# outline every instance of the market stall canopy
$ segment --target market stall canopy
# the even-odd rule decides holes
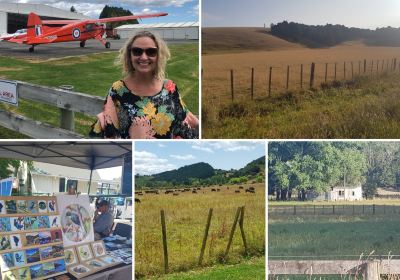
[[[132,152],[132,146],[131,142],[126,142],[94,141],[90,142],[86,141],[71,141],[65,142],[51,141],[14,141],[12,142],[0,142],[0,158],[5,158],[34,161],[60,165],[65,166],[92,170],[119,166],[123,165],[124,157]]]

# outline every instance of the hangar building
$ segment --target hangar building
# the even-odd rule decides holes
[[[0,35],[8,33],[9,34],[15,33],[16,30],[26,28],[29,14],[31,11],[37,14],[43,19],[49,20],[52,19],[88,19],[90,18],[80,13],[76,13],[56,8],[42,4],[9,3],[0,3]]]
[[[182,22],[180,23],[168,23],[146,24],[133,24],[120,26],[115,29],[117,34],[122,38],[129,38],[133,36],[137,32],[142,30],[146,30],[154,33],[158,33],[160,37],[166,40],[199,40],[199,22]]]

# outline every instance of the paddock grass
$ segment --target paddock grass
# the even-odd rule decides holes
[[[295,90],[270,97],[259,97],[253,100],[218,103],[214,100],[203,98],[202,117],[203,138],[266,138],[270,139],[293,138],[321,139],[346,138],[366,138],[383,139],[400,137],[400,101],[399,97],[400,79],[400,74],[385,74],[378,78],[364,77],[357,78],[353,81],[343,82],[338,82],[321,89],[299,91]]]
[[[296,260],[319,259],[319,260],[326,259],[330,260],[339,259],[359,259],[360,255],[367,256],[373,251],[373,255],[399,255],[397,249],[400,245],[400,233],[398,229],[398,215],[360,216],[321,216],[291,216],[269,217],[268,230],[268,251],[270,259],[292,259]]]
[[[112,83],[117,80],[122,78],[122,68],[115,63],[118,52],[110,52],[112,53],[95,54],[57,59],[41,60],[30,60],[10,57],[0,56],[0,79],[17,80],[35,84],[56,87],[67,84],[74,86],[74,91],[85,93],[105,98]],[[188,107],[194,114],[198,115],[198,98],[199,94],[198,67],[198,44],[183,44],[179,45],[170,45],[171,58],[167,67],[167,77],[173,80],[177,84],[184,101]],[[19,107],[1,104],[0,109],[11,111],[58,127],[59,123],[60,114],[57,108],[39,103],[24,100],[20,100]],[[82,115],[83,114],[75,114],[75,127],[77,132],[83,135],[87,135],[90,129],[90,125],[95,121],[95,118]],[[0,133],[0,138],[21,138],[25,137],[1,128]]]
[[[230,265],[215,265],[215,266],[193,271],[182,273],[176,273],[166,276],[162,277],[152,278],[150,279],[169,280],[207,280],[211,279],[216,280],[225,280],[229,279],[236,280],[265,280],[265,258],[261,257],[259,258],[253,258],[249,260],[244,261],[243,263]]]
[[[167,195],[162,192],[158,195],[154,194],[146,194],[142,196],[135,196],[142,201],[135,205],[135,279],[164,275],[164,270],[162,236],[161,227],[160,210],[165,210],[169,261],[169,273],[188,271],[199,268],[197,263],[199,258],[202,241],[204,234],[209,209],[213,207],[213,214],[203,261],[203,266],[207,267],[219,264],[237,264],[251,257],[264,256],[265,252],[265,184],[255,184],[256,193],[234,193],[238,186],[221,186],[221,192],[212,192],[210,188],[198,189],[198,194],[186,193],[181,193],[177,196]],[[224,260],[224,255],[237,208],[245,205],[244,226],[248,247],[248,255],[245,254],[239,228],[237,226],[228,257]]]

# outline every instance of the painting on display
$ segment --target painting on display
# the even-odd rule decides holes
[[[94,237],[93,224],[90,209],[89,195],[57,195],[57,206],[59,210],[61,221],[61,225],[63,233],[63,242],[65,246],[73,246],[94,241]]]

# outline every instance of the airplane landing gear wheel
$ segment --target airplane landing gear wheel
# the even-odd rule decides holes
[[[111,45],[110,42],[107,42],[106,41],[105,46],[107,49],[110,48]]]
[[[29,48],[29,52],[32,52],[30,53],[34,52],[34,46],[32,46]]]
[[[85,41],[81,41],[80,43],[80,47],[83,48],[85,47]]]

